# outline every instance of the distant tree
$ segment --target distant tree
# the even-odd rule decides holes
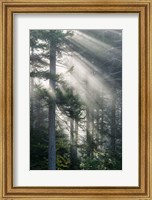
[[[78,95],[76,94],[74,94],[74,90],[64,82],[62,80],[62,88],[64,88],[64,94],[58,87],[57,94],[57,99],[58,99],[57,103],[61,112],[69,118],[70,124],[70,164],[71,162],[70,168],[73,169],[79,169],[79,160],[77,155],[78,137],[78,122],[81,118],[83,109],[83,104]]]

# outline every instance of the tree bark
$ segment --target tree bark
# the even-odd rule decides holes
[[[111,113],[111,147],[113,154],[115,151],[115,147],[116,133],[116,90],[114,86],[113,85],[112,92],[112,97],[113,99]]]
[[[31,82],[30,87],[30,118],[31,128],[34,129],[34,82],[33,77],[30,77],[30,84]]]
[[[104,94],[102,90],[101,95],[101,115],[100,128],[100,144],[102,149],[103,138],[104,126],[104,121],[103,123],[104,119]]]
[[[50,89],[52,93],[51,96],[51,102],[49,106],[49,131],[48,135],[49,137],[48,154],[48,169],[51,170],[56,170],[56,140],[55,123],[55,106],[56,108],[54,95],[55,89],[55,84],[56,66],[56,48],[55,44],[51,44],[51,41],[50,43]]]
[[[76,153],[76,158],[77,156],[77,152],[78,138],[78,122],[79,121],[75,120],[75,145],[76,151],[75,149]]]
[[[75,160],[74,145],[74,121],[71,117],[70,122],[70,151],[71,165],[71,169],[75,169]]]
[[[91,132],[90,127],[91,129],[90,125],[91,121],[90,116],[90,112],[88,108],[87,107],[86,114],[86,121],[87,119],[86,126],[86,131],[87,145],[87,155],[90,159],[91,155],[91,141],[92,143],[91,136]]]
[[[78,121],[76,118],[75,123],[75,155],[76,165],[76,169],[80,169],[80,164],[78,154]]]
[[[31,128],[34,129],[34,78],[32,77],[30,77],[30,118]],[[32,46],[31,51],[31,56],[33,56],[33,53],[34,49]],[[34,66],[31,66],[31,70],[32,68]]]

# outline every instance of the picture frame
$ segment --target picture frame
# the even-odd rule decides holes
[[[152,72],[151,68],[152,60],[151,51],[152,47],[151,40],[151,30],[152,25],[151,21],[152,13],[151,9],[152,7],[152,1],[150,0],[135,1],[129,0],[118,0],[108,1],[100,0],[84,2],[80,0],[75,0],[72,2],[64,0],[63,1],[51,0],[33,0],[29,1],[21,0],[22,1],[14,0],[2,0],[0,3],[1,14],[0,35],[1,40],[0,61],[0,92],[1,90],[0,107],[1,112],[0,119],[1,126],[0,143],[0,178],[1,182],[0,191],[0,199],[24,199],[28,198],[33,200],[38,198],[41,199],[95,199],[127,199],[125,200],[140,199],[148,200],[152,199],[152,139],[151,135],[152,123],[151,112],[152,114],[151,105],[152,95],[151,88]],[[42,187],[14,187],[13,184],[13,151],[15,144],[13,137],[13,127],[14,123],[13,114],[13,48],[14,44],[13,42],[13,16],[17,13],[22,13],[26,14],[31,13],[139,13],[139,187],[124,187],[126,186],[118,187],[98,187]]]

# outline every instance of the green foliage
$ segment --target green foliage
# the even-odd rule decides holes
[[[47,159],[48,151],[48,130],[44,127],[40,127],[38,128],[30,129],[30,169],[33,170],[47,170],[48,168],[48,157]],[[57,161],[56,165],[58,170],[65,170],[69,169],[70,165],[70,148],[69,141],[67,135],[62,132],[58,130],[57,129],[56,145]]]
[[[57,160],[57,169],[60,170],[65,170],[69,169],[70,165],[70,146],[68,138],[66,134],[60,131],[57,131],[56,144]]]
[[[94,152],[94,156],[91,158],[86,157],[88,156],[84,156],[80,165],[80,168],[84,170],[95,170],[93,169],[100,170],[121,170],[122,168],[121,163],[121,159],[116,155],[114,156],[107,152],[97,151],[99,152]]]
[[[66,33],[60,30],[31,30],[30,35],[31,45],[34,46],[41,48],[46,48],[46,44],[54,45],[55,44],[58,49],[65,41],[65,38],[72,35],[72,31],[67,31]],[[45,43],[45,45],[42,43],[41,42],[39,46],[39,41],[44,41]]]
[[[58,104],[60,108],[63,112],[65,114],[69,117],[74,118],[72,119],[77,119],[79,120],[81,116],[84,109],[84,106],[80,98],[76,93],[75,95],[73,88],[69,86],[64,82],[62,82],[62,89],[61,91],[60,87],[56,89],[56,94],[57,104]]]
[[[59,77],[59,75],[54,75],[49,73],[51,72],[47,71],[43,71],[33,70],[30,74],[31,77],[34,77],[42,79],[47,80],[51,78],[53,80],[58,81]]]
[[[47,135],[47,130],[43,127],[37,129],[36,128],[34,129],[31,128],[30,133],[30,169],[33,170],[47,170],[48,168],[48,161],[47,157],[48,151],[48,147],[47,140],[48,142]]]

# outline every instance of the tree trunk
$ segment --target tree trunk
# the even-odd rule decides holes
[[[91,122],[89,109],[87,107],[86,114],[86,121],[87,119],[86,126],[86,130],[87,144],[87,155],[90,159],[91,155],[91,137],[90,122]]]
[[[76,151],[75,149],[76,153],[76,158],[77,156],[77,152],[78,138],[78,122],[79,121],[75,120],[75,145]]]
[[[102,148],[103,143],[103,139],[104,125],[104,121],[103,123],[104,119],[104,94],[102,90],[101,95],[101,115],[100,128],[100,140],[101,150]]]
[[[116,90],[114,86],[113,85],[112,92],[112,96],[113,100],[112,104],[111,117],[111,147],[113,154],[115,151],[115,147],[116,133]]]
[[[77,166],[74,168],[79,169],[80,169],[80,164],[78,156],[78,122],[79,121],[75,120],[75,158],[76,162],[75,166]]]
[[[52,93],[51,96],[51,102],[49,106],[49,131],[48,135],[49,137],[48,154],[48,169],[51,170],[56,170],[56,140],[55,123],[55,106],[56,108],[54,95],[55,89],[55,84],[56,66],[56,48],[55,44],[51,44],[51,41],[50,43],[50,89]]]
[[[70,151],[71,165],[71,169],[75,169],[75,160],[74,145],[74,121],[71,117],[70,122]]]
[[[86,147],[87,157],[90,158],[91,158],[91,154],[92,142],[92,137],[91,132],[92,134],[91,129],[91,111],[88,105],[86,107],[86,135],[87,149]],[[91,93],[89,85],[89,78],[87,75],[86,80],[86,99],[90,99],[90,93]],[[91,105],[91,100],[90,103]]]
[[[34,129],[34,82],[33,77],[30,77],[30,84],[31,82],[30,87],[30,118],[31,128]]]
[[[34,78],[32,77],[30,77],[30,121],[31,125],[30,123],[32,129],[34,129],[34,119],[35,121],[34,116],[34,99],[35,101],[34,96]],[[32,46],[31,51],[31,56],[33,56],[34,49]],[[32,71],[33,66],[31,66],[31,70],[29,71]]]
[[[95,126],[94,121],[95,117],[94,113],[94,109],[93,107],[91,114],[91,148],[90,146],[91,150],[91,153],[90,151],[91,155],[91,158],[93,158],[93,154],[95,146],[94,140],[95,134]]]

